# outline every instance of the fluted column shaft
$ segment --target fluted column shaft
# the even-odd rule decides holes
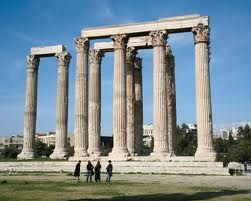
[[[89,141],[88,154],[91,156],[100,156],[100,145],[101,115],[101,61],[103,56],[103,52],[99,50],[90,50],[90,86],[89,107],[89,131],[88,129],[89,137]]]
[[[76,54],[77,59],[76,68],[76,78],[75,111],[75,129],[74,133],[75,135],[74,158],[78,158],[85,157],[89,154],[87,154],[88,140],[88,64],[89,44],[89,40],[86,38],[76,38],[75,40],[77,55]]]
[[[195,155],[195,159],[201,161],[214,161],[216,158],[216,154],[213,148],[213,134],[212,115],[211,100],[210,83],[209,60],[209,29],[202,24],[198,24],[198,26],[193,28],[192,31],[194,33],[195,47],[195,51],[196,85],[196,115],[197,119],[198,141],[198,146]]]
[[[58,73],[57,94],[56,115],[56,131],[55,148],[53,153],[50,157],[50,158],[55,159],[64,159],[68,157],[67,144],[68,116],[68,83],[69,65],[71,57],[69,53],[67,52],[63,52],[61,53],[57,53],[56,55],[58,62]]]
[[[128,155],[126,135],[126,125],[127,121],[126,110],[126,47],[127,39],[126,35],[117,35],[112,37],[112,39],[114,42],[114,74],[113,97],[113,145],[113,149],[111,153],[110,152],[110,157],[122,159]]]
[[[136,140],[135,146],[136,152],[139,156],[141,154],[141,150],[143,141],[143,93],[142,74],[142,58],[138,57],[135,58],[134,69],[135,88],[135,142]]]
[[[129,47],[127,48],[126,59],[126,66],[127,70],[126,79],[126,87],[127,87],[126,91],[127,111],[127,147],[129,152],[131,156],[134,156],[136,151],[135,144],[136,143],[135,138],[135,96],[134,77],[134,61],[136,53],[136,49],[133,47]]]
[[[167,35],[166,31],[155,31],[150,33],[151,39],[152,37],[153,50],[154,70],[153,75],[154,73],[153,82],[153,113],[154,111],[153,120],[154,132],[153,137],[154,135],[154,149],[151,155],[159,157],[164,157],[168,155],[168,138],[167,133],[168,135],[167,124],[167,100],[166,81],[165,48]]]
[[[167,102],[168,122],[168,137],[169,151],[171,156],[174,156],[175,154],[176,134],[177,123],[176,106],[176,101],[175,72],[175,65],[174,56],[169,45],[167,45],[166,48],[166,62],[167,74],[166,78],[167,84],[166,83],[167,89]]]
[[[24,120],[23,147],[22,152],[18,155],[18,159],[30,159],[34,158],[34,148],[35,140],[36,124],[37,102],[37,93],[38,71],[39,59],[37,56],[33,55],[29,55],[27,58],[27,68],[26,89],[26,94],[25,111]]]

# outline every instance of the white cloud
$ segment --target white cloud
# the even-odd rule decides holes
[[[109,20],[109,24],[117,23],[124,24],[131,23],[135,23],[136,21],[134,20],[133,13],[132,13],[129,11],[125,12],[125,10],[120,10],[119,14],[116,14],[112,8],[107,1],[103,0],[96,0],[95,2],[97,6],[97,13],[98,17],[105,21]],[[126,13],[126,16],[122,14],[125,13]]]
[[[102,0],[103,1],[99,0],[96,0],[95,2],[97,6],[97,10],[98,10],[97,12],[99,16],[104,18],[107,19],[113,19],[115,18],[114,14],[111,9],[107,2]]]
[[[22,58],[24,59],[17,59],[10,62],[11,68],[7,68],[9,69],[8,72],[9,78],[12,80],[16,79],[17,75],[20,75],[20,71],[23,70],[25,71],[25,67],[26,63],[24,62],[26,62],[26,58]]]
[[[44,44],[53,43],[52,41],[48,40],[40,40],[33,37],[25,33],[19,31],[13,30],[6,30],[7,34],[8,34],[13,37],[15,37],[15,38],[24,42],[29,43],[33,45],[39,45]]]

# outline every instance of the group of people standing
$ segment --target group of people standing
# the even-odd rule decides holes
[[[92,178],[93,174],[95,176],[95,180],[96,182],[100,182],[101,180],[101,171],[102,165],[101,167],[100,161],[97,161],[97,163],[95,166],[95,168],[89,160],[86,167],[87,174],[86,175],[86,181],[88,182],[92,182]],[[107,175],[106,182],[110,182],[112,175],[113,167],[111,163],[111,160],[109,160],[106,169]],[[74,177],[75,177],[77,181],[80,181],[80,170],[81,162],[80,159],[76,165],[74,173]]]

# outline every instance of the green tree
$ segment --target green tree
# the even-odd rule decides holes
[[[238,139],[250,140],[251,138],[251,129],[249,125],[247,123],[244,127],[244,129],[242,126],[238,128],[238,132],[237,136],[238,134]]]
[[[17,158],[17,156],[19,153],[16,148],[17,147],[5,147],[1,152],[1,156],[4,158]]]
[[[70,157],[74,156],[74,146],[68,146],[68,157]]]
[[[196,150],[197,144],[197,133],[195,132],[190,131],[188,125],[183,123],[181,126],[177,126],[177,131],[176,140],[177,144],[176,149],[176,154],[179,155],[186,156],[190,156],[194,155],[194,154]]]
[[[251,130],[249,125],[245,125],[244,128],[241,125],[238,129],[237,140],[234,140],[231,134],[229,136],[228,140],[222,140],[221,138],[214,140],[214,146],[217,153],[217,160],[219,161],[223,161],[225,165],[229,162],[233,161],[240,162],[247,161],[251,161]]]
[[[52,153],[54,149],[55,146],[53,145],[49,145],[49,146],[41,141],[36,141],[35,146],[35,151],[34,149],[36,157],[39,157],[44,156],[49,157]]]
[[[228,139],[228,145],[231,146],[235,144],[236,144],[233,137],[232,138],[232,134],[230,132]]]
[[[228,154],[229,161],[235,161],[240,162],[247,161],[251,161],[251,140],[242,140],[237,144],[230,147]]]

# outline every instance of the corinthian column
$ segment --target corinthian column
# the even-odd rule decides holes
[[[118,160],[122,160],[128,156],[128,152],[126,144],[127,144],[126,135],[126,123],[127,119],[126,108],[126,51],[127,35],[117,35],[111,37],[114,42],[114,74],[113,97],[113,145],[113,149],[109,156],[113,158],[117,158]]]
[[[167,86],[167,103],[168,123],[168,137],[169,151],[171,156],[174,156],[175,154],[176,133],[177,122],[176,109],[176,101],[175,72],[175,65],[174,56],[169,45],[167,45],[166,48],[166,67],[167,71],[166,78],[167,83],[166,88]]]
[[[57,95],[56,116],[56,135],[55,148],[53,153],[50,157],[50,158],[55,159],[66,159],[68,154],[67,147],[67,134],[68,112],[68,70],[71,57],[71,55],[67,52],[63,52],[61,53],[57,53],[56,55],[58,63],[58,76]]]
[[[195,159],[199,161],[215,161],[216,157],[216,154],[213,148],[212,138],[213,136],[212,115],[211,100],[210,83],[209,60],[209,43],[210,41],[209,28],[204,26],[203,24],[198,24],[198,26],[193,28],[192,31],[194,35],[195,47],[195,51],[196,85],[196,111],[198,135],[198,146],[195,155]]]
[[[135,58],[134,69],[135,88],[135,142],[136,140],[135,146],[136,152],[139,156],[141,154],[141,150],[143,141],[143,94],[142,75],[142,58],[138,57]]]
[[[87,152],[88,140],[88,60],[89,44],[89,40],[86,38],[75,38],[76,49],[77,53],[76,58],[77,56],[76,69],[76,81],[75,104],[75,144],[74,149],[75,153],[73,158],[76,160],[81,159],[79,158],[88,156]]]
[[[89,107],[89,143],[88,152],[90,156],[100,156],[100,130],[101,124],[100,126],[101,120],[101,62],[102,58],[104,55],[102,51],[100,50],[92,50],[94,49],[90,50],[90,86]]]
[[[161,157],[159,158],[165,157],[169,155],[168,144],[167,116],[167,101],[166,80],[165,47],[166,45],[167,31],[154,31],[149,34],[152,39],[153,49],[154,70],[153,75],[153,113],[154,139],[154,147],[153,151],[152,156]]]
[[[37,56],[33,55],[29,55],[27,58],[27,68],[26,89],[26,101],[25,106],[24,125],[24,129],[23,138],[24,136],[23,147],[22,152],[16,157],[19,159],[30,159],[34,158],[34,146],[35,140],[36,124],[37,102],[37,91],[38,71],[39,59]]]
[[[135,96],[134,77],[134,61],[136,54],[137,53],[135,48],[133,47],[127,47],[126,58],[126,66],[127,70],[126,81],[126,87],[127,87],[126,91],[127,111],[127,147],[129,152],[131,156],[134,156],[136,151],[135,148],[135,110],[134,106],[135,102]]]

